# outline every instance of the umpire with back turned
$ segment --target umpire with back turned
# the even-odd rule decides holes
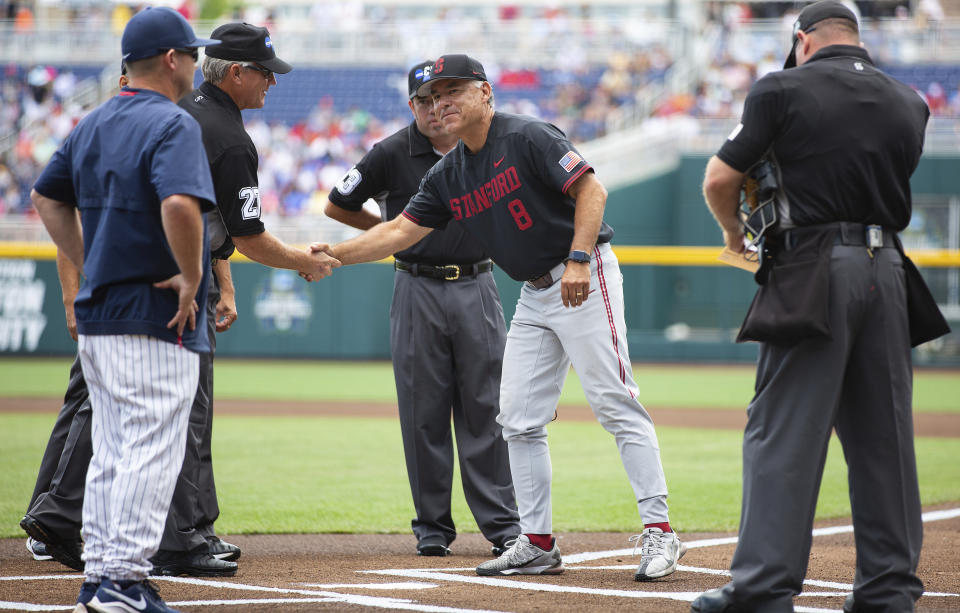
[[[435,232],[413,246],[395,254],[395,277],[391,319],[391,345],[404,450],[416,517],[412,522],[419,555],[446,555],[457,533],[450,510],[453,466],[452,413],[465,498],[483,535],[492,543],[496,556],[503,551],[505,542],[520,533],[506,446],[495,418],[499,411],[499,384],[506,333],[504,317],[490,262],[482,246],[456,223],[444,230]],[[457,136],[447,133],[435,114],[430,97],[416,94],[419,87],[430,78],[432,62],[421,62],[408,72],[409,105],[415,121],[377,144],[344,177],[329,194],[326,215],[364,231],[380,223],[382,219],[361,207],[368,198],[374,198],[380,206],[383,222],[397,217],[415,193],[426,172],[459,142]]]
[[[915,91],[878,70],[860,44],[856,16],[839,2],[825,0],[806,6],[794,26],[794,45],[783,71],[768,74],[754,85],[745,102],[742,121],[707,166],[703,192],[731,250],[744,251],[744,236],[738,216],[740,186],[748,170],[765,156],[778,168],[779,188],[771,204],[779,219],[762,241],[765,261],[757,280],[763,283],[746,317],[740,339],[761,341],[754,399],[750,402],[743,444],[743,493],[739,540],[731,565],[732,582],[697,597],[690,609],[695,612],[791,611],[806,574],[816,502],[830,435],[835,427],[846,458],[857,555],[853,592],[843,611],[912,611],[924,588],[916,573],[922,538],[921,510],[913,442],[911,345],[924,339],[914,325],[938,319],[935,303],[930,317],[917,317],[916,300],[929,295],[917,271],[903,253],[897,234],[907,226],[911,215],[910,178],[920,158],[929,110]]]

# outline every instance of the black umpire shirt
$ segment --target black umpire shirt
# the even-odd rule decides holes
[[[417,191],[422,177],[442,156],[436,152],[429,140],[417,129],[415,121],[378,143],[338,182],[329,195],[330,202],[346,210],[359,211],[366,200],[372,198],[378,203],[383,221],[392,220],[403,211],[408,201]],[[433,232],[413,246],[395,254],[395,258],[405,262],[435,265],[456,264],[469,264],[487,259],[482,247],[457,224],[450,224],[444,232]]]
[[[263,233],[265,228],[261,220],[261,203],[258,182],[258,153],[244,126],[240,110],[228,94],[215,85],[205,81],[195,90],[180,100],[178,104],[197,120],[201,127],[203,140],[210,166],[218,209],[208,214],[212,257],[224,259],[230,256],[235,248],[230,236],[247,236]]]
[[[532,117],[495,112],[484,145],[476,154],[470,152],[462,141],[426,174],[418,192],[410,201],[403,215],[416,224],[427,227],[445,227],[452,218],[465,226],[483,245],[499,267],[515,280],[524,281],[539,277],[563,261],[569,253],[574,232],[575,200],[566,193],[572,184],[591,168],[558,127]],[[608,243],[613,234],[612,227],[602,222],[596,243]]]
[[[784,228],[839,221],[876,224],[899,232],[907,226],[912,212],[909,179],[920,158],[929,111],[925,103],[914,90],[877,70],[866,51],[857,46],[833,45],[819,50],[804,65],[766,75],[753,86],[746,100],[741,122],[716,155],[737,171],[745,172],[771,147],[782,174],[781,183],[786,199],[779,210]]]

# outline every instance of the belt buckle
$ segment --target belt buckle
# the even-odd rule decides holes
[[[444,277],[443,277],[445,281],[454,281],[460,279],[461,270],[459,265],[444,265],[442,268],[444,272]]]

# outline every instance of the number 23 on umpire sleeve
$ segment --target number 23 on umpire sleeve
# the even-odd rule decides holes
[[[259,188],[255,186],[242,188],[239,192],[239,197],[244,200],[241,211],[243,220],[260,219],[261,208]]]

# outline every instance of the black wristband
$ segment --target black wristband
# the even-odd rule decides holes
[[[590,263],[591,259],[591,255],[587,252],[579,250],[574,250],[565,258],[564,262],[571,261],[578,263]]]

